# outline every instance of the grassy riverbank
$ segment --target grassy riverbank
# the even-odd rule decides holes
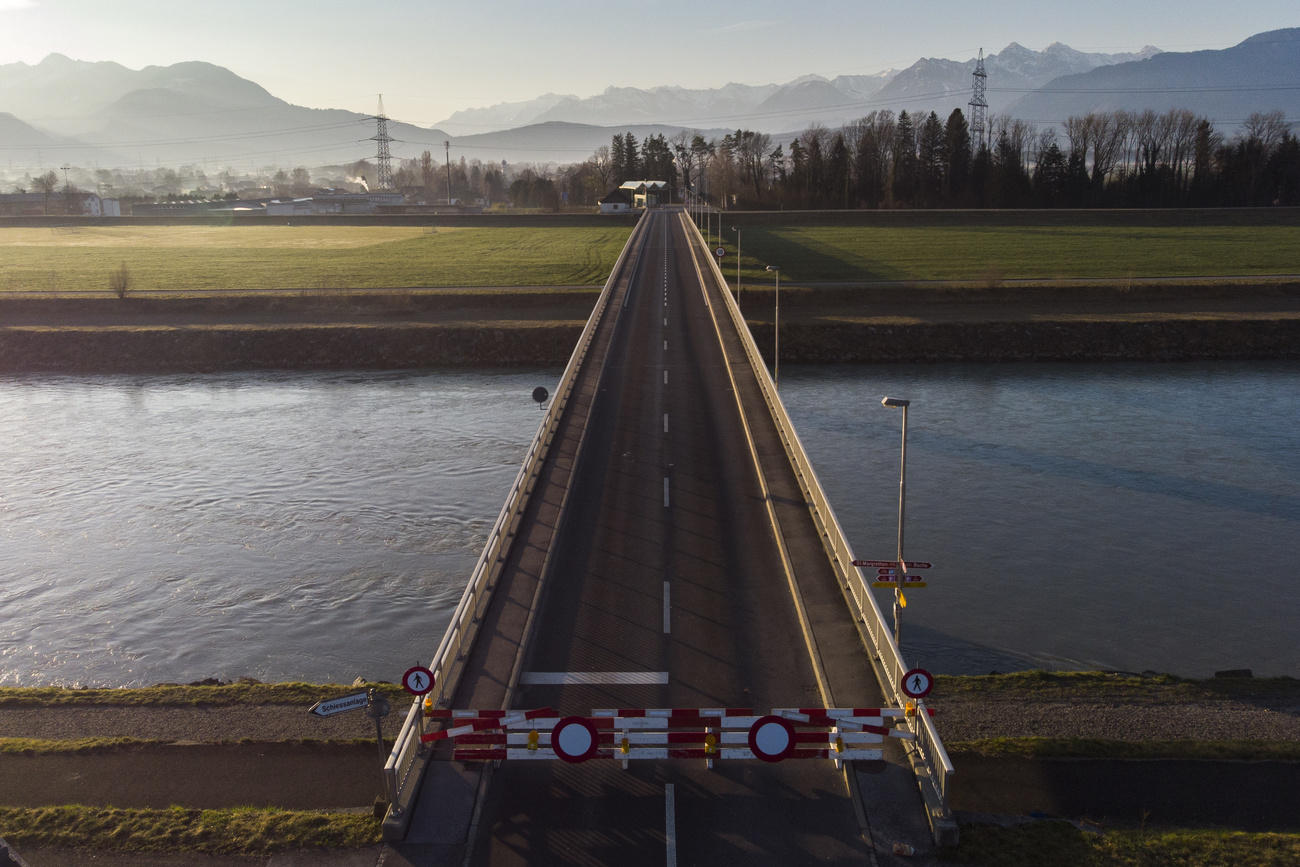
[[[111,274],[124,265],[130,276],[131,291],[325,289],[438,287],[603,285],[629,233],[626,225],[534,227],[306,226],[160,226],[98,225],[56,228],[0,227],[0,256],[5,260],[0,292],[107,292]]]
[[[763,269],[769,264],[779,264],[783,283],[910,281],[962,281],[987,285],[1009,280],[1055,280],[1084,278],[1118,280],[1159,277],[1300,275],[1300,226],[1105,226],[1084,224],[1069,226],[758,226],[741,229],[741,279],[749,285],[773,283],[772,276]],[[735,235],[726,231],[724,245],[729,251],[722,271],[735,279]]]
[[[1292,778],[1300,755],[1300,736],[1292,722],[1300,705],[1300,682],[1292,678],[1219,678],[1192,680],[1163,675],[1035,671],[973,677],[940,676],[928,701],[954,758],[962,845],[941,853],[940,863],[1017,864],[1294,863],[1300,844],[1285,816],[1223,830],[1207,825],[1233,825],[1231,813],[1216,795],[1226,772],[1273,788]],[[357,691],[357,686],[248,682],[121,689],[0,688],[0,757],[10,772],[0,779],[0,835],[24,853],[35,852],[55,863],[75,863],[80,852],[104,858],[163,853],[254,859],[292,852],[320,861],[378,847],[381,833],[369,810],[375,793],[373,728],[365,717],[345,714],[322,721],[304,712],[313,701]],[[1181,813],[1172,821],[1153,804],[1150,822],[1135,808],[1117,817],[1048,809],[1052,815],[1087,816],[1103,825],[1017,819],[1061,792],[1062,772],[1076,781],[1081,768],[1091,768],[1091,787],[1105,791],[1117,781],[1157,799],[1163,786],[1205,805],[1213,820]],[[377,685],[394,702],[385,737],[392,737],[410,698],[392,683]],[[288,804],[342,778],[350,782],[309,807]],[[75,767],[76,780],[65,796],[32,801],[37,790],[53,793]],[[1186,735],[1218,725],[1242,733],[1237,740]],[[1044,719],[1071,727],[1066,735],[1033,734]],[[1155,737],[1147,726],[1182,725],[1182,737]],[[994,737],[966,737],[975,723],[997,733]],[[1266,728],[1253,738],[1254,728],[1276,718],[1282,729]],[[181,777],[203,781],[183,791],[176,786]],[[1123,720],[1125,740],[1115,739],[1115,719]],[[1253,812],[1247,788],[1235,798]]]

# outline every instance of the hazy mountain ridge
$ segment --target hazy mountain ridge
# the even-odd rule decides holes
[[[1008,105],[1008,112],[1023,118],[1057,120],[1095,110],[1162,111],[1185,108],[1223,124],[1238,122],[1254,111],[1282,110],[1292,123],[1300,119],[1300,27],[1259,33],[1228,49],[1162,53],[1142,59],[1057,78]]]
[[[375,158],[374,117],[357,112],[292,105],[223,67],[197,61],[132,70],[112,62],[88,63],[50,54],[41,64],[0,64],[0,168],[17,177],[69,164],[91,167],[199,163],[209,168],[320,165]],[[783,141],[815,122],[834,128],[877,109],[948,112],[968,106],[974,62],[925,58],[902,71],[828,78],[811,74],[780,85],[729,84],[715,89],[611,87],[591,98],[549,93],[531,100],[457,112],[440,130],[389,120],[393,157],[412,158],[429,149],[441,158],[443,141],[451,141],[451,156],[494,162],[564,163],[583,160],[616,133],[631,129],[638,138],[698,129],[709,139],[740,127],[764,131]],[[1038,52],[1013,43],[986,58],[990,110],[1042,124],[1094,109],[1186,108],[1220,122],[1240,120],[1253,111],[1283,110],[1290,119],[1300,118],[1300,27],[1258,34],[1227,50],[1178,53],[1148,48],[1132,54],[1089,54],[1057,42]]]
[[[599,94],[584,98],[571,96],[556,100],[526,122],[561,121],[602,126],[636,123],[666,123],[682,127],[705,126],[790,130],[817,123],[834,126],[859,118],[878,106],[924,110],[963,106],[969,99],[976,60],[921,59],[905,70],[890,70],[872,75],[842,75],[831,79],[811,73],[782,84],[748,85],[733,83],[713,89],[611,87]],[[1084,53],[1057,42],[1038,52],[1012,42],[1003,51],[985,58],[990,78],[1019,89],[1038,87],[1057,77],[1158,54],[1160,50],[1149,46],[1132,54]],[[450,131],[478,132],[496,120],[503,128],[526,118],[529,101],[458,112],[437,125]],[[990,103],[995,112],[1019,97],[1020,93],[995,96],[990,92]],[[967,97],[955,103],[951,96],[961,92]]]
[[[1081,53],[1057,41],[1042,51],[1033,51],[1012,41],[1001,52],[985,55],[985,70],[988,75],[986,96],[990,112],[1003,112],[1023,95],[1023,91],[1036,89],[1057,78],[1161,54],[1159,49],[1149,46],[1136,53],[1124,54]],[[966,111],[972,95],[972,76],[977,64],[975,57],[962,62],[926,57],[892,78],[875,96],[881,107],[912,112],[932,110],[944,117],[956,107]]]

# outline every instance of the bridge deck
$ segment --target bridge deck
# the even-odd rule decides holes
[[[639,252],[617,284],[486,617],[452,704],[460,708],[553,707],[563,714],[588,714],[596,707],[677,707],[878,706],[885,703],[788,459],[702,252],[677,212],[648,214]],[[432,761],[407,841],[425,857],[463,858],[462,840],[473,840],[472,863],[664,864],[675,846],[684,863],[862,862],[900,839],[924,849],[929,836],[915,783],[896,754],[885,771],[871,775],[838,772],[830,761],[747,762],[653,761],[620,770],[616,762],[506,762],[494,770]]]

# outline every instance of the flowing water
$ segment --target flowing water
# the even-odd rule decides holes
[[[350,682],[355,676],[390,680],[434,651],[541,416],[530,391],[556,382],[558,369],[6,378],[0,388],[0,684],[133,685],[214,677]],[[1300,538],[1300,364],[793,366],[783,371],[782,394],[859,557],[892,559],[897,529],[899,412],[879,406],[883,393],[910,399],[905,554],[934,563],[928,587],[911,592],[901,628],[907,660],[947,673],[1036,666],[1153,669],[1191,675],[1244,666],[1263,674],[1300,674],[1295,556]]]

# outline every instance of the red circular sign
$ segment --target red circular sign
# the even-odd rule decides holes
[[[417,665],[407,670],[403,675],[402,684],[405,690],[414,695],[424,695],[431,691],[434,685],[435,679],[431,670],[422,666]]]
[[[790,722],[777,716],[770,715],[759,718],[751,727],[748,736],[748,745],[756,757],[767,762],[779,762],[793,753],[796,744],[794,727]]]
[[[930,672],[921,668],[914,668],[904,674],[900,685],[903,692],[911,698],[922,698],[930,692],[933,686],[934,679]]]
[[[557,757],[569,763],[581,763],[597,755],[599,745],[597,729],[588,719],[576,716],[570,716],[561,719],[553,728],[551,734],[551,745]]]

